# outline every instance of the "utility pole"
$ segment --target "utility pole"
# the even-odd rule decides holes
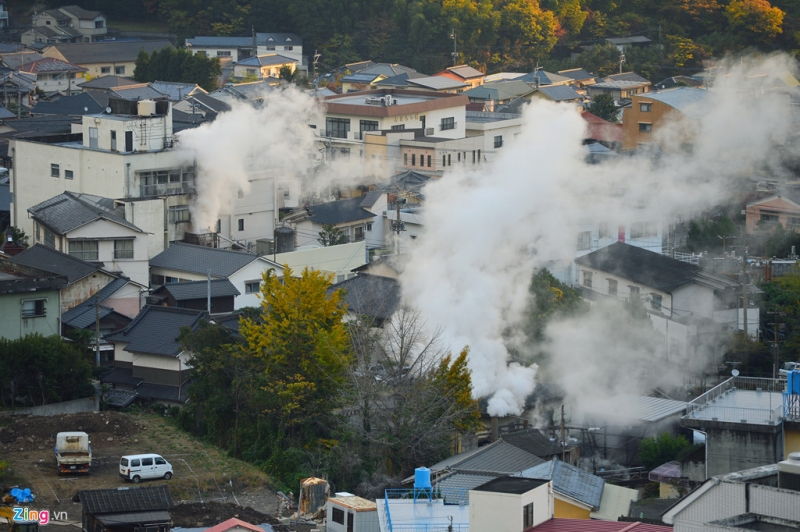
[[[454,27],[451,30],[450,37],[453,41],[453,51],[451,55],[454,66],[458,64],[457,40],[456,33]]]
[[[743,331],[745,338],[748,338],[748,319],[749,297],[749,275],[747,271],[747,247],[743,246],[742,269],[740,281],[740,285],[742,294],[743,316]]]
[[[96,299],[94,303],[95,313],[95,362],[97,367],[101,366],[100,365],[100,336],[99,313],[98,300]]]
[[[619,63],[619,73],[621,74],[623,71],[623,63],[624,65],[626,59],[624,51],[620,50]]]
[[[566,447],[567,442],[566,441],[565,416],[565,408],[562,402],[561,409],[560,437],[562,449],[562,455],[561,459],[563,463],[565,461]]]
[[[211,281],[210,270],[207,270],[207,312],[210,317],[211,314]]]
[[[316,49],[313,55],[312,68],[312,72],[313,86],[315,95],[317,91],[319,81],[317,75],[317,65],[321,55]]]
[[[395,200],[396,210],[396,219],[392,223],[392,231],[396,233],[395,242],[395,254],[399,256],[400,250],[400,233],[405,230],[404,224],[401,219],[401,197],[400,199],[398,195]],[[403,198],[402,203],[406,203]]]

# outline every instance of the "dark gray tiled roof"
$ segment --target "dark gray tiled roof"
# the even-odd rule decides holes
[[[343,299],[347,304],[349,312],[354,314],[368,316],[378,320],[384,320],[390,318],[400,304],[400,285],[396,279],[366,274],[359,274],[355,277],[335,284],[330,287],[329,291],[341,289],[344,293]]]
[[[107,89],[119,86],[133,85],[139,83],[133,79],[124,77],[109,75],[111,76],[103,76],[81,83],[79,86],[84,89],[92,88],[97,89]]]
[[[560,75],[577,81],[581,81],[591,79],[595,77],[594,75],[582,68],[572,69],[563,70],[556,72]]]
[[[63,235],[96,220],[103,219],[113,222],[138,232],[144,232],[136,226],[125,220],[122,209],[115,206],[113,199],[87,194],[78,194],[70,192],[65,192],[27,209],[32,217],[52,230],[57,234]]]
[[[447,469],[464,472],[475,472],[503,474],[517,473],[526,469],[546,462],[540,458],[511,444],[498,439],[491,444],[481,447],[477,449],[456,455],[431,466],[431,471],[441,471]]]
[[[241,294],[228,279],[217,279],[209,281],[195,281],[175,283],[170,283],[163,286],[159,291],[163,290],[170,293],[175,300],[181,301],[206,298],[210,287],[211,297],[237,296]]]
[[[94,515],[117,513],[142,512],[164,510],[169,510],[172,505],[172,500],[167,486],[158,486],[143,488],[117,489],[85,490],[78,493],[84,511]]]
[[[77,328],[84,328],[95,321],[95,305],[98,304],[100,320],[101,319],[116,311],[101,304],[108,299],[116,292],[132,281],[126,278],[116,278],[85,301],[62,314],[62,322],[70,326]]]
[[[548,457],[560,453],[562,450],[561,446],[556,443],[551,441],[537,429],[529,429],[501,435],[502,440],[508,443],[539,457]]]
[[[576,92],[574,88],[568,85],[559,85],[557,86],[540,87],[538,90],[552,100],[557,101],[568,101],[580,99],[583,97]]]
[[[186,40],[187,46],[202,47],[233,47],[252,48],[253,41],[252,36],[197,36]],[[256,33],[256,39],[257,45],[267,46],[274,45],[281,45],[298,46],[302,44],[301,38],[295,34],[291,33]]]
[[[255,254],[177,242],[150,260],[150,267],[165,268],[205,275],[209,273],[213,277],[228,277],[253,261],[260,259]]]
[[[575,260],[577,264],[586,266],[630,280],[642,285],[668,292],[673,289],[691,282],[696,278],[700,271],[698,266],[674,259],[663,255],[621,242],[617,242],[608,246],[583,256]]]
[[[299,62],[295,59],[276,54],[271,54],[269,55],[252,56],[236,63],[239,65],[248,66],[265,66],[290,63],[295,63]]]
[[[195,100],[199,105],[217,113],[231,110],[230,105],[205,93],[199,92],[191,96],[191,99]]]
[[[154,81],[149,85],[159,92],[167,96],[171,101],[176,102],[185,98],[193,92],[204,94],[205,92],[199,85],[191,83],[172,82],[164,81]]]
[[[330,224],[334,225],[344,223],[372,218],[377,215],[366,209],[374,204],[376,199],[375,194],[371,192],[365,196],[340,200],[311,206],[311,221],[318,224]]]
[[[436,491],[441,493],[444,499],[446,504],[466,504],[469,502],[468,491],[502,475],[491,473],[468,473],[456,471],[435,482],[434,485]]]
[[[153,41],[115,41],[84,43],[70,43],[53,45],[70,63],[79,64],[91,64],[113,62],[135,62],[140,51],[148,53],[173,46],[168,40],[155,40]]]
[[[166,95],[153,88],[148,84],[143,85],[138,85],[127,87],[119,87],[111,89],[111,94],[127,100],[133,100],[156,99],[165,98]]]
[[[553,480],[553,490],[585,504],[593,508],[599,508],[605,482],[601,477],[594,475],[579,468],[556,459],[548,462],[535,466],[520,472],[518,476],[526,478],[548,480]]]
[[[567,81],[571,78],[562,75],[549,72],[542,70],[538,70],[513,79],[519,81],[523,81],[530,84],[534,84],[538,82],[539,86],[550,85]]]
[[[639,83],[650,83],[650,81],[634,72],[624,72],[622,73],[609,75],[603,78],[602,81],[623,81]]]
[[[52,101],[39,101],[31,110],[32,114],[65,115],[76,115],[99,114],[104,110],[88,93],[80,93],[69,96],[63,96],[56,100]]]
[[[200,320],[206,316],[206,312],[195,310],[156,306],[147,306],[142,309],[137,317],[121,331],[108,335],[107,339],[114,342],[126,343],[124,350],[131,352],[136,352],[174,357],[181,353],[181,347],[177,341],[181,328],[186,327],[193,329],[197,326]]]
[[[62,276],[56,275],[38,268],[19,264],[4,256],[0,256],[0,294],[31,293],[39,291],[54,290],[59,290],[67,284],[67,279]]]
[[[102,269],[102,263],[90,263],[60,252],[56,250],[40,244],[37,244],[16,255],[12,259],[13,262],[36,268],[60,275],[65,276],[70,284]]]

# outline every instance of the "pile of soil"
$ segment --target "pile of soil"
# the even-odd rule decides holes
[[[139,432],[140,428],[130,417],[118,412],[108,411],[107,412],[70,414],[55,416],[15,416],[4,426],[0,426],[0,451],[23,448],[33,445],[51,448],[55,445],[55,437],[58,432],[73,431],[82,431],[88,433],[93,446],[101,448],[117,439],[128,437]]]
[[[265,524],[275,525],[280,522],[274,517],[257,511],[249,507],[242,507],[231,503],[211,502],[204,503],[191,503],[174,506],[170,511],[174,526],[187,528],[210,527],[233,517],[252,524]]]

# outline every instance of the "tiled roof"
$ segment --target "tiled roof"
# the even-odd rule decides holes
[[[335,284],[330,287],[329,291],[343,290],[343,298],[347,305],[350,313],[367,316],[380,320],[388,319],[393,315],[400,303],[400,285],[396,279],[366,274],[360,274],[355,277]]]
[[[555,86],[548,86],[540,87],[538,90],[549,98],[554,101],[568,101],[581,99],[583,97],[576,92],[574,88],[568,85],[559,85]]]
[[[23,50],[15,53],[6,54],[0,57],[0,61],[5,65],[12,69],[16,70],[21,65],[29,63],[45,57],[40,53],[27,50]]]
[[[259,527],[233,517],[211,527],[206,528],[204,532],[225,532],[233,528],[244,528],[256,532],[263,532],[263,529]]]
[[[574,261],[579,265],[588,266],[594,269],[613,274],[645,286],[668,292],[695,280],[700,271],[698,266],[674,259],[663,255],[621,242],[617,242],[578,258]]]
[[[468,65],[459,65],[455,66],[449,67],[446,70],[464,79],[468,79],[472,78],[481,77],[485,75],[484,73]]]
[[[634,72],[622,72],[624,73],[612,74],[607,76],[603,78],[603,81],[623,81],[641,83],[650,84],[650,81]]]
[[[550,461],[521,471],[518,475],[519,477],[552,480],[554,491],[580,502],[595,509],[599,508],[605,481],[600,477],[587,472],[577,467],[554,458]]]
[[[203,311],[171,307],[153,306],[147,306],[142,309],[137,317],[121,331],[108,335],[106,338],[114,342],[126,343],[124,350],[131,352],[136,352],[173,357],[177,356],[181,351],[181,347],[177,340],[180,333],[180,329],[186,327],[193,330],[206,315]]]
[[[330,224],[334,225],[344,223],[373,218],[377,215],[371,212],[365,208],[363,197],[356,197],[310,206],[311,211],[310,220],[317,224]]]
[[[114,62],[135,62],[139,53],[143,51],[149,53],[173,46],[168,40],[155,40],[153,41],[112,41],[102,42],[57,44],[45,49],[45,53],[52,48],[57,50],[68,62],[76,64],[92,64]]]
[[[534,455],[541,458],[555,455],[561,453],[563,450],[559,444],[551,441],[540,430],[533,428],[501,435],[502,440]]]
[[[408,84],[411,86],[417,85],[423,87],[435,90],[441,90],[462,88],[469,86],[464,83],[445,76],[423,76],[425,77],[420,77],[409,80]]]
[[[237,62],[237,65],[248,66],[266,66],[282,64],[295,63],[299,62],[295,59],[277,54],[270,54],[268,55],[262,55],[249,57],[241,61]]]
[[[120,277],[113,280],[85,301],[62,314],[62,322],[70,326],[77,328],[84,328],[95,321],[95,304],[98,304],[100,317],[102,319],[115,311],[101,304],[108,299],[119,290],[131,282],[129,279]]]
[[[209,281],[196,281],[173,283],[168,283],[159,289],[170,293],[175,300],[181,301],[206,298],[210,287],[211,298],[240,295],[240,293],[228,279],[216,279]]]
[[[0,255],[0,294],[30,293],[47,290],[59,290],[67,284],[67,280],[64,276],[55,275],[42,269],[25,265],[21,265],[5,257]]]
[[[514,79],[519,81],[523,81],[530,84],[536,84],[538,79],[539,86],[551,85],[571,81],[571,78],[558,74],[542,70],[538,70],[524,75]]]
[[[124,77],[109,75],[111,76],[103,76],[84,82],[79,85],[82,88],[106,89],[121,86],[134,85],[139,83],[133,79]]]
[[[530,94],[535,90],[531,85],[522,81],[513,80],[511,81],[500,81],[487,83],[464,92],[470,99],[504,101],[514,98]]]
[[[519,472],[536,465],[546,463],[542,459],[507,442],[499,440],[477,449],[456,455],[431,466],[431,471],[439,471],[450,469],[465,472],[487,472],[501,474],[510,474]]]
[[[100,11],[88,10],[76,5],[69,5],[58,8],[60,11],[68,13],[74,16],[79,19],[84,20],[92,20],[102,15]]]
[[[18,69],[23,72],[36,73],[67,72],[84,72],[88,69],[55,58],[45,57],[19,66]]]
[[[529,528],[524,532],[670,532],[674,528],[668,526],[656,525],[637,522],[626,522],[579,519],[561,518],[553,518],[535,527]]]
[[[110,92],[114,95],[127,100],[133,100],[156,99],[164,98],[166,95],[160,92],[148,84],[141,84],[133,86],[127,86],[113,88]]]
[[[171,269],[205,275],[209,273],[213,277],[228,277],[248,264],[260,258],[256,255],[249,253],[176,242],[168,248],[150,260],[150,267]]]
[[[171,101],[176,102],[181,100],[194,93],[206,94],[206,91],[194,83],[188,83],[161,81],[154,81],[149,84],[150,86],[157,91],[167,96]]]
[[[580,68],[572,69],[558,71],[557,73],[562,76],[578,81],[582,81],[590,79],[595,78],[595,76],[584,69]]]
[[[80,93],[68,96],[63,96],[53,101],[40,101],[32,108],[31,113],[36,114],[61,115],[74,115],[97,114],[101,113],[103,109],[88,93]]]
[[[172,505],[172,501],[167,486],[158,486],[143,488],[85,490],[78,493],[84,511],[94,515],[117,513],[139,512],[163,510],[169,510]]]
[[[140,233],[144,232],[133,224],[125,220],[123,212],[120,208],[116,207],[113,199],[87,194],[79,194],[67,191],[27,209],[32,217],[49,228],[57,234],[64,235],[87,224],[97,220],[106,220]]]
[[[454,471],[434,483],[437,492],[441,492],[446,504],[467,504],[469,499],[468,491],[489,481],[500,476],[499,474],[474,472],[476,473]]]
[[[36,268],[60,275],[65,276],[70,284],[102,269],[102,263],[98,264],[87,262],[40,244],[37,244],[16,255],[12,259],[13,262]]]

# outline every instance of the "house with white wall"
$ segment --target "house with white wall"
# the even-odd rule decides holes
[[[46,57],[53,57],[88,69],[87,75],[93,78],[107,75],[124,76],[133,76],[137,57],[140,52],[151,54],[155,51],[172,47],[172,43],[167,40],[121,41],[85,42],[56,44],[44,48],[42,52]]]
[[[281,277],[284,267],[266,258],[245,252],[176,242],[150,260],[150,284],[152,288],[174,282],[213,279],[228,279],[239,293],[234,300],[234,307],[238,309],[244,307],[257,307],[260,303],[260,287],[263,273],[270,272]]]
[[[32,207],[28,211],[34,223],[33,244],[43,244],[86,261],[103,262],[107,271],[116,272],[144,285],[148,284],[149,276],[147,236],[140,228],[124,219],[124,207],[111,199],[87,194],[65,192]]]
[[[507,476],[493,479],[475,488],[469,490],[469,525],[471,530],[523,531],[536,526],[552,518],[554,512],[552,486],[551,481]]]
[[[78,85],[84,81],[84,74],[88,69],[54,58],[41,58],[19,66],[17,70],[35,77],[36,88],[47,94],[59,93],[66,94],[80,91]]]
[[[329,497],[325,505],[326,517],[326,530],[330,532],[380,532],[380,526],[377,514],[377,506],[375,502],[354,495],[346,492],[337,492],[334,497]]]
[[[298,63],[296,59],[274,53],[248,57],[235,63],[233,69],[233,75],[235,78],[246,79],[252,78],[256,79],[279,78],[283,69],[287,69],[292,74],[296,71]]]
[[[242,36],[198,36],[186,39],[185,44],[187,49],[193,53],[223,60],[229,59],[235,62],[257,55],[263,55],[274,53],[294,59],[299,64],[303,63],[303,41],[298,35],[291,33],[258,33],[254,35]]]
[[[33,219],[28,217],[28,209],[64,192],[87,194],[120,200],[125,206],[124,219],[148,235],[148,256],[152,256],[164,249],[171,241],[180,240],[191,227],[189,207],[194,189],[194,166],[174,149],[170,102],[111,100],[112,114],[83,115],[78,134],[65,136],[31,139],[17,138],[10,140],[9,153],[14,162],[10,175],[12,197],[11,210],[11,224],[32,235],[34,230]]]
[[[21,35],[21,42],[26,45],[49,43],[88,42],[94,41],[106,35],[107,31],[106,17],[99,11],[86,10],[76,5],[70,5],[57,8],[34,12],[32,19],[32,28]]]

